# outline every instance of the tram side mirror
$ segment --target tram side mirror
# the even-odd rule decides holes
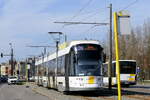
[[[106,61],[106,55],[107,54],[103,53],[103,63],[107,62]]]

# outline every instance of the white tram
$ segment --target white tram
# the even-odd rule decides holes
[[[50,55],[45,56],[36,60],[35,64],[36,64],[37,71],[36,78],[36,82],[40,85],[44,86],[45,87],[54,88],[58,90],[59,91],[94,91],[99,90],[103,88],[103,73],[102,69],[103,61],[103,49],[98,41],[90,40],[81,40],[79,41],[73,41],[69,43],[68,43],[66,47],[58,51],[58,58],[56,52]],[[57,61],[58,63],[58,68],[57,65]]]
[[[136,60],[119,60],[120,66],[120,78],[121,84],[127,86],[131,85],[135,85],[136,83],[136,72],[137,74],[136,69]],[[113,61],[112,64],[112,85],[116,85],[117,84],[117,80],[116,75],[117,74],[116,71],[116,61]],[[105,85],[108,85],[108,62],[107,62],[105,63],[104,64],[103,70],[104,72],[104,76],[103,80]]]

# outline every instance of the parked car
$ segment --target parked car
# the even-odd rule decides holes
[[[13,84],[17,84],[18,82],[18,78],[14,76],[10,76],[12,77],[8,77],[8,85]]]
[[[29,81],[31,82],[35,82],[35,78],[32,76],[33,77],[29,77]]]
[[[2,83],[6,83],[8,79],[8,77],[6,76],[1,76],[0,79],[1,84]]]

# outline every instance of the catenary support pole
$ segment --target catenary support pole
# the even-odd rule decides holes
[[[110,26],[109,39],[109,58],[108,71],[108,79],[109,85],[108,83],[109,87],[109,90],[113,89],[112,88],[111,84],[112,86],[112,5],[111,3],[109,7],[110,11]]]

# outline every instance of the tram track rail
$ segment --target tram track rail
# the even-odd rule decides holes
[[[33,91],[44,96],[46,96],[51,100],[67,100],[65,99],[70,100],[117,100],[117,90],[115,89],[111,91],[110,91],[107,89],[95,93],[93,92],[90,93],[90,92],[85,93],[81,92],[73,92],[68,95],[66,95],[60,92],[56,91],[52,89],[48,89],[41,87],[39,87],[34,84],[32,84],[32,87],[31,85]],[[150,89],[146,88],[140,88],[133,87],[129,88],[122,88],[122,100],[149,100],[150,96]]]

